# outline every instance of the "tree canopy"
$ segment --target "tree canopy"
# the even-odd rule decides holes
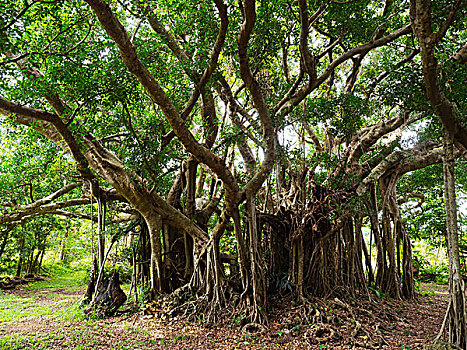
[[[283,275],[301,303],[311,296],[368,294],[369,283],[394,297],[414,298],[411,241],[400,204],[424,195],[424,206],[437,200],[443,155],[441,126],[454,138],[456,157],[463,157],[467,148],[465,83],[467,75],[466,30],[467,8],[463,0],[430,2],[426,0],[368,1],[301,0],[293,1],[199,1],[77,0],[31,1],[4,0],[0,2],[0,262],[7,242],[18,242],[18,225],[40,224],[44,214],[97,222],[99,267],[115,240],[134,231],[139,233],[139,242],[132,251],[134,262],[143,262],[137,275],[150,286],[152,296],[177,290],[202,296],[200,304],[211,308],[235,299],[239,310],[252,322],[265,322],[269,296]],[[366,226],[377,251],[376,267],[371,262],[371,246],[363,234]],[[106,234],[106,224],[130,222],[116,234]],[[460,175],[459,190],[466,184]],[[110,205],[113,215],[105,215]]]

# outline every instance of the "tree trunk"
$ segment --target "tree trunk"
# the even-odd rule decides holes
[[[96,257],[94,255],[93,259],[93,263],[92,264],[88,282],[87,290],[86,290],[84,302],[87,303],[91,303],[92,299],[93,299],[96,286],[97,279],[98,277],[99,269]]]
[[[26,265],[26,272],[27,274],[31,274],[33,269],[34,256],[34,252],[35,248],[33,246],[31,253],[29,254],[28,259]]]
[[[448,318],[449,332],[449,342],[458,346],[463,349],[467,349],[466,328],[466,317],[464,287],[464,283],[461,275],[459,250],[457,228],[457,215],[454,171],[454,159],[453,140],[452,136],[448,134],[447,130],[443,128],[443,136],[444,156],[443,160],[444,180],[444,191],[446,211],[446,220],[448,247],[449,269],[449,283],[450,305]]]
[[[256,212],[255,196],[247,193],[248,228],[249,236],[249,252],[252,288],[252,322],[257,322],[262,323],[266,318],[265,310],[266,304],[266,289],[264,276],[264,272],[262,266],[262,260],[259,252],[258,241],[258,236]]]
[[[46,250],[45,246],[44,246],[41,251],[41,253],[38,265],[37,273],[40,274],[42,266],[43,259],[45,252],[45,248]]]
[[[399,222],[399,228],[402,235],[403,242],[402,271],[402,294],[404,298],[409,299],[415,299],[415,288],[413,276],[413,258],[412,254],[411,241],[409,236],[402,222]]]
[[[381,287],[384,282],[384,277],[387,270],[386,251],[382,241],[382,236],[379,223],[378,216],[379,209],[378,208],[376,189],[376,184],[372,184],[369,190],[370,192],[370,206],[369,210],[370,214],[371,230],[375,239],[376,249],[377,249],[376,270],[376,278],[375,280],[376,286]]]
[[[162,222],[160,214],[153,213],[153,215],[148,215],[145,219],[148,227],[150,242],[150,280],[151,294],[154,296],[162,292],[163,273],[162,258],[162,251],[161,236]]]
[[[101,195],[99,193],[98,200],[98,258],[99,266],[101,266],[105,258],[105,235],[104,237],[105,226],[106,204]]]
[[[69,232],[69,228],[67,225],[66,231],[62,240],[61,248],[60,259],[61,262],[65,262],[66,254],[66,243],[68,238]]]
[[[8,233],[5,233],[3,237],[2,244],[1,242],[0,249],[0,260],[4,252],[8,238]]]
[[[365,259],[366,268],[368,277],[368,282],[371,286],[375,281],[372,264],[371,257],[371,238],[370,241],[370,250],[367,249],[366,243],[364,240],[363,235],[361,235],[361,243],[363,252]]]
[[[16,272],[16,277],[20,277],[23,263],[24,242],[24,237],[22,235],[19,240],[19,254]]]
[[[39,259],[42,253],[41,246],[41,244],[39,244],[37,253],[33,261],[32,268],[32,273],[37,274],[39,273],[38,268]]]

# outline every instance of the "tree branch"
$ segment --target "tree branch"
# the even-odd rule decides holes
[[[432,107],[435,111],[447,131],[454,139],[457,143],[461,144],[464,149],[467,149],[467,130],[460,121],[458,112],[455,107],[446,97],[444,93],[441,89],[438,74],[438,62],[435,53],[435,46],[439,39],[436,34],[432,32],[432,19],[429,0],[411,0],[410,5],[410,14],[412,27],[420,46],[426,92]],[[447,23],[452,24],[452,20],[448,19]],[[453,8],[453,12],[457,5],[458,0]]]
[[[238,47],[240,66],[240,75],[251,95],[252,95],[253,103],[257,112],[262,125],[264,142],[265,142],[265,157],[259,169],[250,181],[246,184],[242,190],[242,194],[250,195],[256,193],[272,170],[275,154],[275,134],[271,117],[259,85],[254,78],[249,65],[248,46],[249,40],[255,24],[256,18],[255,0],[245,0],[244,5],[244,21],[239,34],[238,43]]]
[[[153,100],[161,109],[178,138],[188,151],[194,155],[199,161],[204,163],[210,167],[222,180],[226,188],[227,192],[238,193],[238,186],[231,172],[227,169],[219,158],[205,147],[198,143],[186,126],[184,120],[177,111],[176,107],[172,103],[167,95],[148,70],[146,66],[140,61],[135,49],[122,25],[115,16],[107,3],[102,0],[86,0],[96,14],[102,26],[118,46],[123,61],[129,71],[137,78]]]

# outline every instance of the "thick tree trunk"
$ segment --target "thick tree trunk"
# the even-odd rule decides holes
[[[383,207],[383,241],[386,248],[387,255],[389,263],[386,273],[383,279],[384,280],[383,284],[381,288],[384,292],[395,298],[400,298],[400,281],[399,276],[397,272],[396,255],[395,246],[395,239],[393,229],[392,229],[390,213],[388,208]]]
[[[40,245],[39,243],[37,254],[36,254],[32,265],[32,269],[31,273],[37,274],[38,272],[39,274],[38,267],[39,259],[42,253],[41,243]]]
[[[373,269],[372,265],[371,252],[371,237],[370,240],[370,250],[367,249],[366,243],[363,237],[363,234],[361,234],[361,243],[363,254],[365,259],[365,263],[368,277],[368,282],[371,286],[375,281]]]
[[[380,179],[381,188],[383,200],[383,235],[389,260],[389,264],[387,272],[383,279],[385,283],[381,287],[383,291],[396,298],[403,297],[407,299],[411,299],[415,297],[413,274],[412,252],[410,239],[405,229],[397,200],[396,187],[400,174],[394,171],[390,171]],[[402,262],[399,257],[400,251],[399,242],[397,248],[394,243],[401,240],[402,238]],[[396,251],[398,255],[396,260]]]
[[[458,346],[463,349],[467,349],[466,324],[466,315],[465,304],[464,283],[461,276],[457,226],[457,215],[454,171],[454,162],[453,139],[446,129],[443,129],[443,136],[444,156],[443,160],[444,180],[444,191],[446,211],[446,220],[448,247],[449,269],[449,282],[450,304],[448,319],[449,331],[449,342]]]
[[[266,289],[261,256],[259,250],[258,239],[257,220],[255,199],[255,195],[248,194],[247,197],[248,224],[249,240],[249,253],[251,274],[252,300],[251,310],[252,318],[252,322],[257,322],[262,323],[266,318]]]
[[[87,303],[91,303],[92,300],[94,296],[96,285],[97,280],[99,272],[99,269],[97,260],[95,256],[94,255],[89,278],[87,288],[85,295],[84,302]]]
[[[242,233],[240,214],[239,213],[238,207],[234,207],[232,218],[234,223],[234,229],[237,247],[238,261],[240,269],[240,274],[242,282],[243,287],[245,291],[248,289],[249,283],[249,271],[248,267],[249,263],[247,252],[247,249],[244,237]]]
[[[220,259],[220,255],[219,242],[226,229],[229,219],[224,211],[220,217],[218,222],[212,232],[211,238],[208,247],[206,257],[206,273],[204,277],[205,293],[209,300],[212,300],[212,306],[223,306],[225,303],[225,296],[223,282],[224,278],[224,274]]]
[[[127,298],[126,294],[122,290],[120,286],[121,283],[118,272],[114,270],[112,274],[109,279],[103,280],[97,287],[97,291],[93,300],[90,307],[83,311],[86,314],[90,314],[93,310],[97,309],[97,313],[102,313],[106,316],[110,316],[114,315],[118,308],[123,305]]]
[[[402,272],[402,294],[404,298],[409,299],[415,299],[415,288],[413,276],[413,257],[412,255],[411,240],[401,221],[399,224],[399,228],[401,231],[403,241]]]
[[[375,242],[377,251],[376,268],[376,281],[375,279],[376,286],[381,287],[384,282],[384,277],[388,268],[386,258],[386,247],[383,245],[382,238],[378,217],[378,207],[376,191],[376,184],[372,184],[369,188],[370,194],[370,203],[369,212],[371,225],[371,229]]]

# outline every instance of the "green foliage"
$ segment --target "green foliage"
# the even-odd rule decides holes
[[[316,126],[320,123],[326,123],[330,126],[327,132],[332,136],[346,141],[362,127],[371,114],[371,110],[367,100],[354,95],[342,94],[330,99],[323,97],[315,98],[309,100],[306,106],[306,111],[304,115],[309,116],[307,119],[310,124]]]
[[[370,290],[379,298],[383,298],[388,299],[392,298],[386,293],[382,292],[380,288],[379,288],[373,284],[374,285],[368,286],[369,290]]]
[[[293,284],[289,279],[289,275],[285,273],[281,273],[275,274],[274,273],[269,275],[269,282],[268,291],[273,294],[279,293],[280,294],[288,293],[292,292],[295,288]]]
[[[423,75],[419,56],[404,64],[399,63],[416,48],[411,34],[371,51],[353,55],[343,64],[330,67],[330,63],[349,49],[375,40],[409,23],[407,1],[307,1],[308,15],[317,14],[309,26],[310,33],[307,39],[318,75],[331,70],[332,74],[318,87],[316,78],[304,70],[298,3],[284,0],[257,2],[255,23],[248,49],[248,57],[255,80],[261,88],[278,137],[278,153],[276,161],[289,170],[284,174],[285,183],[291,183],[293,172],[308,167],[315,181],[331,190],[353,192],[363,176],[395,150],[411,146],[418,141],[439,139],[440,125],[433,116],[425,95]],[[144,187],[166,199],[182,164],[191,154],[176,137],[167,141],[172,129],[163,113],[164,107],[154,102],[134,75],[126,68],[118,47],[103,29],[88,4],[82,1],[69,0],[34,2],[28,10],[18,16],[26,3],[2,0],[0,4],[0,88],[2,97],[26,106],[53,111],[44,95],[57,94],[67,105],[62,117],[82,151],[86,151],[84,136],[91,135],[122,161],[124,170],[131,174],[131,191],[138,192],[137,186]],[[125,28],[139,58],[160,85],[179,114],[184,110],[209,62],[219,28],[219,15],[211,0],[164,1],[143,3],[137,0],[112,1],[108,3]],[[59,189],[62,185],[81,178],[74,161],[64,146],[52,143],[30,127],[18,126],[13,117],[0,116],[0,215],[11,213],[17,205],[27,205]],[[227,0],[229,25],[225,44],[219,58],[219,63],[205,89],[214,99],[219,136],[212,150],[223,161],[233,161],[235,178],[241,188],[252,177],[234,146],[244,137],[244,130],[228,120],[231,107],[223,98],[218,78],[223,77],[231,87],[245,114],[241,115],[243,126],[254,137],[247,141],[259,164],[264,158],[264,142],[261,123],[254,108],[256,103],[241,78],[238,53],[238,35],[243,22],[241,3]],[[25,260],[43,250],[46,274],[53,275],[72,272],[66,263],[89,257],[96,239],[91,225],[82,221],[45,216],[28,219],[9,233],[6,248],[0,259],[0,274],[12,274],[20,257]],[[415,190],[425,193],[425,201],[420,208],[404,211],[407,229],[412,238],[422,239],[437,247],[444,244],[445,226],[440,166],[433,166],[405,176],[399,184],[399,192],[403,195]],[[344,161],[353,140],[363,135],[366,127],[392,118],[407,110],[425,112],[427,116],[405,146],[397,136],[391,141],[379,140],[352,167],[363,167],[356,172],[348,172]],[[467,35],[460,20],[456,23],[439,45],[440,78],[447,97],[453,101],[464,119],[467,102],[464,86],[467,66],[457,67],[449,59]],[[132,250],[118,246],[128,233],[128,226],[116,224],[104,231],[107,241],[113,237],[117,243],[106,268],[107,275],[115,267],[123,280],[128,282],[132,272],[129,266]],[[156,33],[144,19],[145,12],[150,10],[163,23],[189,60],[175,57],[171,52],[164,37]],[[344,202],[330,199],[333,210],[325,215],[330,220],[363,212],[365,198],[352,197]],[[184,121],[194,139],[202,142],[208,125],[199,100]],[[237,256],[237,242],[232,228],[228,227],[220,242],[220,250]],[[291,291],[294,287],[286,275],[270,276],[270,286],[277,291]],[[433,5],[435,15],[434,28],[439,28],[447,17],[448,2],[443,0]],[[294,90],[308,94],[304,100],[281,104]],[[271,178],[270,198],[279,198],[278,187],[274,174]],[[182,188],[180,198],[171,204],[178,210],[186,204],[186,194]],[[355,86],[347,92],[345,88],[353,68],[357,74]],[[466,172],[463,165],[456,170],[464,188],[467,183]],[[322,144],[323,152],[315,152],[319,147],[308,139],[314,132]],[[215,213],[207,224],[207,231],[211,231],[219,218]],[[82,193],[77,188],[61,199],[78,198]],[[109,208],[111,216],[118,217],[124,205]],[[55,265],[62,245],[65,253],[64,264]],[[75,210],[80,214],[97,213],[88,206]],[[11,54],[24,54],[24,60],[12,60]],[[35,78],[25,72],[28,68],[40,72]],[[379,298],[385,296],[376,288],[372,289]],[[99,184],[108,188],[108,183],[100,177]],[[382,73],[388,73],[382,81],[376,81]],[[17,62],[25,66],[17,70]],[[247,230],[242,225],[240,235]],[[241,205],[242,216],[247,213]]]
[[[449,278],[449,270],[447,264],[442,264],[444,265],[434,266],[430,266],[420,271],[424,273],[436,276],[435,277],[435,282],[442,284],[448,284]]]

